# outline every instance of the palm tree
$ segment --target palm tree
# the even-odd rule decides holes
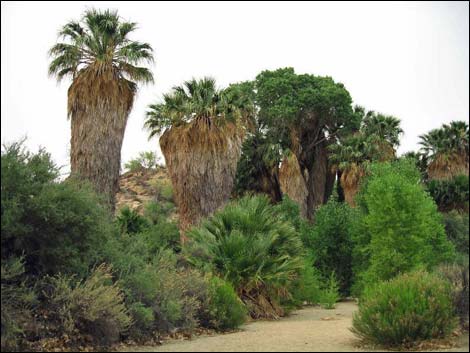
[[[115,194],[118,189],[118,183],[121,159],[121,148],[128,116],[132,107],[139,82],[148,83],[153,81],[152,73],[146,67],[136,66],[143,62],[153,62],[152,49],[149,44],[130,40],[127,36],[136,29],[136,23],[121,21],[116,11],[100,11],[92,9],[85,12],[80,22],[71,21],[60,30],[59,36],[66,41],[57,43],[51,48],[49,53],[52,58],[49,68],[49,75],[57,77],[58,81],[66,77],[72,77],[72,83],[68,90],[68,116],[71,120],[71,174],[91,181],[96,190],[103,195],[113,213],[115,205]]]
[[[172,93],[163,95],[163,103],[150,105],[147,114],[145,126],[149,131],[150,138],[160,134],[160,144],[175,192],[175,197],[178,205],[180,217],[181,243],[186,241],[185,233],[190,226],[198,223],[201,218],[208,216],[228,201],[232,188],[244,133],[243,124],[245,118],[249,118],[252,107],[242,106],[241,99],[231,90],[218,90],[213,78],[206,78],[199,80],[194,79],[184,82],[183,86],[174,87]]]
[[[281,188],[283,194],[285,194],[299,205],[300,213],[303,218],[307,218],[307,201],[308,191],[296,155],[289,150],[286,152],[279,169],[279,180]]]
[[[452,121],[449,125],[443,124],[441,128],[432,130],[425,134],[420,136],[421,151],[429,162],[427,170],[430,179],[443,180],[449,180],[460,174],[469,175],[469,128],[467,123],[463,121]]]
[[[399,144],[399,136],[404,132],[400,127],[400,120],[394,117],[376,113],[372,111],[366,112],[364,108],[356,107],[355,110],[364,113],[359,131],[342,139],[336,144],[330,145],[330,162],[333,168],[339,170],[341,174],[340,182],[344,192],[345,201],[351,206],[355,206],[354,198],[358,191],[360,186],[360,182],[367,173],[369,164],[374,161],[385,161],[394,159],[396,156],[396,148]]]

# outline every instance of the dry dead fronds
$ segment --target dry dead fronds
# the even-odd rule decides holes
[[[295,202],[299,204],[301,214],[305,219],[307,216],[307,197],[308,193],[304,178],[302,176],[299,164],[297,158],[292,152],[283,159],[279,172],[279,180],[282,192]]]

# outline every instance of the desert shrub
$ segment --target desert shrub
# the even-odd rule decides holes
[[[124,296],[118,284],[112,282],[112,276],[111,269],[108,265],[102,264],[95,269],[87,279],[77,281],[74,276],[58,275],[47,279],[48,285],[44,293],[49,311],[60,324],[61,331],[70,335],[78,332],[92,336],[97,344],[108,345],[117,342],[119,335],[129,327],[132,321],[124,304]]]
[[[36,301],[35,292],[26,285],[24,275],[24,266],[21,258],[12,258],[8,260],[2,260],[1,269],[1,347],[2,351],[9,351],[17,349],[19,345],[20,337],[23,333],[23,323],[32,319],[31,308]]]
[[[452,299],[455,313],[459,318],[461,326],[468,329],[469,315],[469,267],[468,262],[461,264],[446,264],[440,265],[435,272],[451,283]]]
[[[147,246],[148,251],[152,254],[157,253],[159,249],[165,249],[163,248],[171,249],[175,252],[179,253],[181,250],[180,238],[179,229],[176,223],[167,221],[162,221],[157,224],[151,226],[139,235],[144,238]]]
[[[158,158],[155,153],[150,151],[145,151],[147,152],[140,152],[138,156],[138,157],[135,158],[126,163],[124,167],[130,171],[133,172],[139,171],[145,168],[146,169],[155,168],[157,164],[158,160]]]
[[[468,213],[461,213],[455,210],[443,214],[444,225],[447,237],[454,245],[458,252],[464,254],[469,255],[469,217]]]
[[[317,269],[313,265],[313,256],[306,256],[298,277],[290,285],[289,289],[292,294],[292,298],[285,303],[285,305],[291,304],[293,308],[300,306],[305,303],[308,304],[318,304],[320,301],[322,282],[321,275]]]
[[[334,272],[332,272],[325,282],[324,286],[320,292],[319,303],[324,309],[334,309],[336,306],[336,302],[340,299],[338,282],[336,276]]]
[[[49,155],[42,150],[35,154],[25,151],[19,143],[3,147],[1,158],[1,183],[2,187],[1,200],[1,249],[2,259],[12,256],[19,257],[23,255],[26,274],[43,275],[41,274],[74,273],[83,276],[91,266],[100,259],[100,250],[113,230],[108,212],[100,205],[99,199],[88,184],[78,182],[71,179],[57,183],[58,170],[52,162]]]
[[[152,184],[153,187],[155,191],[156,198],[160,201],[162,200],[174,203],[174,199],[173,188],[170,180],[166,179],[156,179]]]
[[[119,215],[115,218],[121,232],[122,233],[134,234],[142,231],[149,226],[149,222],[135,210],[131,210],[127,205],[121,209]]]
[[[339,285],[340,293],[344,296],[349,295],[350,288],[352,281],[352,253],[353,245],[351,231],[352,224],[355,213],[353,209],[345,203],[339,202],[332,198],[324,205],[319,208],[315,214],[315,224],[309,235],[310,238],[307,243],[315,256],[314,266],[319,269],[321,273],[324,277],[328,277],[330,273],[335,272]]]
[[[217,212],[198,227],[194,228],[188,232],[189,243],[185,250],[188,260],[199,268],[212,272],[230,283],[247,306],[251,316],[255,317],[277,317],[284,314],[283,309],[279,303],[281,298],[290,296],[288,289],[290,283],[297,278],[302,267],[301,255],[303,254],[302,244],[297,233],[292,225],[276,216],[276,211],[266,196],[257,196],[243,198],[227,205],[224,209]]]
[[[244,323],[247,315],[245,306],[239,298],[231,285],[225,281],[217,277],[210,277],[208,280],[208,300],[207,307],[203,316],[204,321],[200,322],[205,326],[219,330],[235,329]]]
[[[148,220],[153,224],[161,223],[167,221],[170,214],[175,208],[174,203],[166,201],[160,201],[156,202],[152,201],[145,205],[144,213],[144,217]]]
[[[354,314],[352,331],[363,340],[386,346],[407,346],[424,340],[444,337],[451,333],[456,324],[451,297],[451,289],[449,283],[435,275],[422,271],[415,272],[401,275],[389,281],[385,281],[366,289],[360,299],[358,312]]]
[[[465,175],[460,175],[450,180],[431,180],[427,182],[427,188],[431,196],[437,204],[440,211],[461,210],[468,212],[469,198],[469,177]]]
[[[375,282],[390,279],[399,274],[421,267],[430,269],[445,261],[452,260],[455,255],[454,247],[446,238],[440,215],[434,202],[425,191],[419,181],[419,173],[411,160],[404,159],[397,163],[381,163],[373,164],[371,168],[371,175],[367,179],[360,193],[356,199],[361,208],[358,218],[360,224],[353,225],[351,229],[359,234],[354,235],[355,249],[354,254],[359,256],[360,260],[355,259],[355,290],[360,292],[361,288]]]

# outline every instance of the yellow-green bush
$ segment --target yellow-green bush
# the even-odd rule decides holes
[[[90,335],[94,338],[97,344],[106,345],[116,342],[119,338],[120,333],[124,332],[132,323],[127,309],[124,304],[124,296],[118,284],[112,282],[111,268],[103,263],[95,269],[87,279],[76,281],[72,276],[60,275],[47,279],[48,289],[45,294],[47,298],[47,306],[51,314],[55,316],[63,332],[73,335],[76,331]]]
[[[359,301],[359,311],[353,315],[353,326],[352,330],[357,336],[366,341],[386,346],[409,346],[424,340],[446,337],[455,328],[456,322],[452,301],[452,291],[449,283],[437,276],[424,271],[417,271],[411,273],[400,275],[389,281],[382,282],[365,290]]]

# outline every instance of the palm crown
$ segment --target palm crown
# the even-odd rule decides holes
[[[452,155],[457,154],[468,157],[469,151],[469,128],[467,123],[463,121],[454,121],[449,124],[450,125],[444,124],[441,128],[432,130],[426,134],[419,136],[422,147],[421,149],[425,155],[434,160],[441,155],[449,157]]]
[[[342,170],[346,169],[352,165],[358,165],[364,162],[378,160],[384,160],[389,158],[394,152],[394,148],[399,145],[399,138],[403,131],[400,127],[400,120],[391,116],[387,116],[370,111],[366,112],[364,108],[360,107],[356,107],[354,111],[363,114],[360,130],[354,134],[343,139],[340,143],[331,145],[330,148],[331,154],[330,159],[333,164]]]
[[[92,9],[85,12],[80,22],[72,21],[66,24],[59,32],[59,37],[67,40],[67,42],[56,43],[50,50],[49,54],[53,59],[49,67],[49,74],[56,76],[59,81],[66,76],[70,76],[74,79],[83,71],[91,68],[101,73],[112,68],[119,78],[127,78],[132,89],[136,88],[136,82],[148,83],[153,81],[153,76],[147,67],[136,66],[143,62],[153,62],[152,47],[148,44],[130,40],[127,36],[136,29],[136,23],[130,22],[122,22],[116,11],[100,11]]]
[[[241,91],[230,89],[221,90],[216,88],[215,79],[208,77],[198,80],[194,79],[187,81],[181,86],[174,87],[171,93],[163,95],[163,103],[150,105],[146,115],[145,126],[150,132],[149,138],[161,133],[168,128],[190,122],[197,119],[203,119],[209,123],[215,122],[230,121],[234,122],[246,115],[246,111],[249,109],[246,102],[241,99]]]

